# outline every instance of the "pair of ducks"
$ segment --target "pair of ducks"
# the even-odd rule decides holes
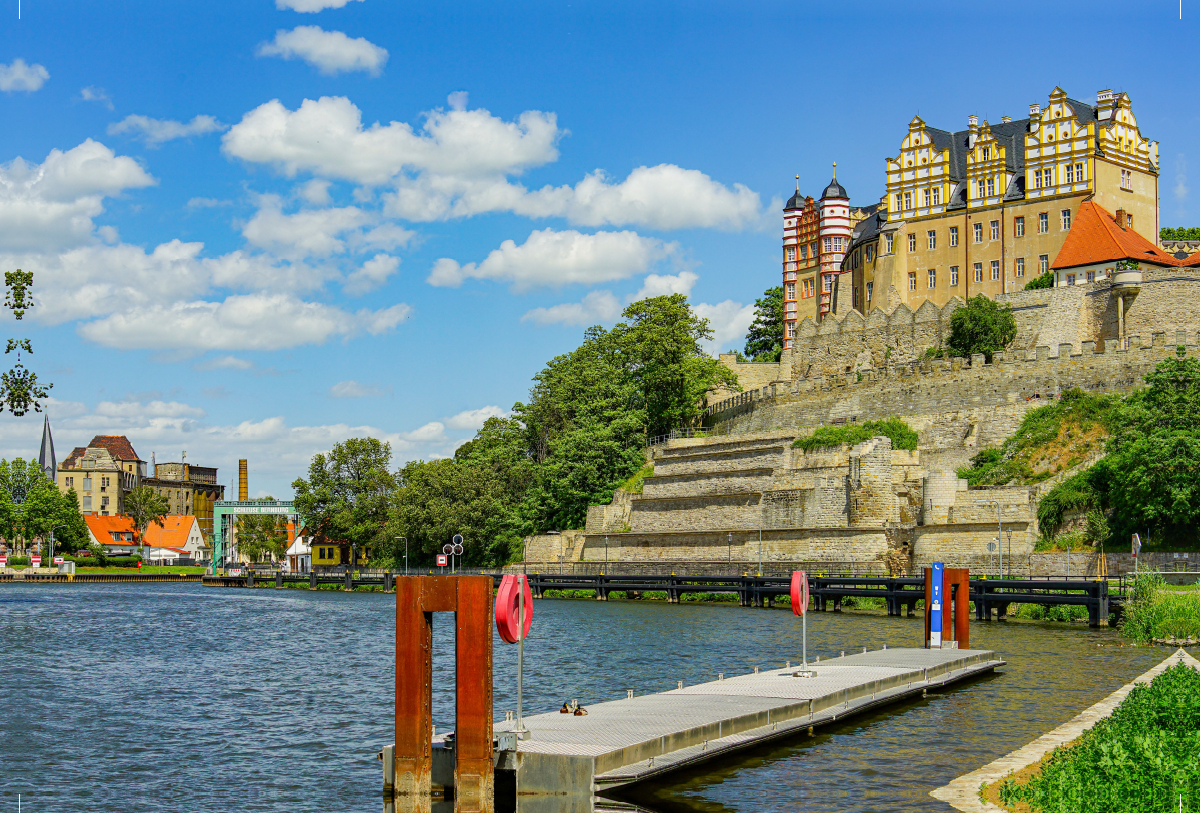
[[[572,714],[575,716],[586,716],[588,713],[586,709],[579,705],[578,700],[572,700],[574,701],[564,703],[560,710],[560,713],[565,714]]]

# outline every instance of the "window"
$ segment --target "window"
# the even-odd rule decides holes
[[[1076,183],[1080,183],[1084,182],[1085,178],[1084,171],[1084,163],[1075,163],[1075,173]]]
[[[794,281],[797,275],[795,271],[790,271],[785,274],[785,281]]]
[[[1076,284],[1076,274],[1067,274],[1067,285],[1072,286]]]
[[[833,252],[841,252],[843,249],[843,238],[839,236],[833,238]]]
[[[1071,209],[1063,209],[1061,212],[1062,231],[1069,231],[1071,227]]]
[[[810,248],[809,253],[812,259],[816,259],[818,255],[818,245],[815,241],[814,243],[810,244]]]
[[[800,255],[802,260],[808,260],[808,250],[807,245],[801,245],[800,248]]]
[[[977,262],[973,264],[974,280],[976,282],[983,282],[983,276],[982,263]]]
[[[895,200],[896,210],[900,212],[903,208],[902,203],[902,196],[899,192],[895,196]]]
[[[1043,212],[1038,214],[1039,222],[1039,233],[1048,233],[1048,213]]]
[[[1025,233],[1025,222],[1023,216],[1014,217],[1014,235],[1017,237],[1022,237]]]
[[[86,491],[90,491],[93,486],[91,477],[83,477],[83,489]]]
[[[1046,274],[1049,270],[1049,258],[1048,254],[1039,255],[1039,274]]]
[[[1024,258],[1017,258],[1015,261],[1015,277],[1023,277],[1025,270],[1025,262]]]
[[[794,338],[795,334],[795,322],[788,322],[786,325],[786,334],[787,338]]]
[[[931,204],[931,190],[927,188],[923,190],[923,205],[928,208]]]
[[[795,283],[787,283],[786,288],[786,299],[790,300],[794,300],[796,297],[796,287]]]
[[[984,180],[980,179],[977,183],[977,198],[984,198],[986,195],[986,185]]]
[[[1122,169],[1120,178],[1121,188],[1125,190],[1132,190],[1132,173],[1130,170]]]
[[[903,197],[904,204],[903,208],[906,210],[912,209],[912,197],[911,192],[904,192]]]
[[[911,291],[915,291],[917,287],[917,276],[916,272],[908,272],[908,289]]]
[[[852,306],[856,308],[859,307],[859,290],[856,286],[852,290]]]
[[[110,498],[107,496],[102,496],[101,499],[101,504],[102,508],[107,507],[110,503]]]
[[[1126,213],[1126,224],[1128,229],[1133,229],[1133,225],[1134,219],[1133,215]]]
[[[873,260],[874,256],[874,245],[867,245],[865,251],[866,257],[866,261],[869,262]]]
[[[908,250],[911,252],[916,250],[916,237],[915,233],[911,233],[907,235],[908,243]]]
[[[958,246],[958,226],[952,226],[949,230],[949,243],[951,247]]]
[[[928,288],[932,289],[936,287],[936,269],[928,269]]]
[[[992,260],[990,264],[991,272],[991,280],[1000,280],[1000,260]]]
[[[927,233],[927,237],[928,249],[932,250],[936,248],[936,230],[929,230]]]
[[[981,223],[972,223],[974,243],[981,243],[982,241],[983,228]]]
[[[832,242],[831,238],[827,237],[824,240],[824,250],[827,254],[832,252]]]
[[[937,206],[941,204],[941,187],[932,187],[932,205]]]
[[[891,254],[894,250],[893,242],[894,234],[886,234],[885,239],[886,253]]]
[[[1054,176],[1052,168],[1047,168],[1042,171],[1043,179],[1043,187],[1050,188],[1054,186]]]
[[[811,278],[803,280],[803,298],[811,298],[815,293],[815,281]]]
[[[986,161],[990,160],[990,147],[982,147],[980,153],[981,161]]]
[[[1042,189],[1042,176],[1040,170],[1033,170],[1033,181],[1035,189]]]
[[[867,302],[870,303],[872,296],[873,283],[869,281],[866,285],[866,294]]]
[[[992,220],[990,223],[990,240],[998,240],[1000,236],[1000,225],[998,220]]]
[[[950,286],[953,287],[957,286],[959,282],[959,266],[950,266]]]
[[[796,248],[793,246],[788,246],[785,251],[786,261],[796,261]]]
[[[107,488],[110,484],[110,478],[107,476],[101,476],[101,488]]]
[[[829,294],[832,290],[833,281],[833,277],[831,274],[823,275],[823,291]]]
[[[1072,184],[1075,182],[1074,177],[1074,165],[1066,163],[1064,173],[1064,180],[1066,184]]]
[[[987,197],[991,197],[995,195],[995,180],[992,176],[986,179]]]
[[[82,498],[83,510],[86,511],[92,511],[92,498],[90,495],[86,495]]]
[[[73,487],[73,477],[66,477],[65,480],[65,484],[68,488]]]
[[[1096,276],[1096,271],[1087,271],[1087,283],[1094,283]]]

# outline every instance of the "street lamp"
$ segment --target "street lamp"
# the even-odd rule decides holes
[[[732,533],[729,531],[727,539],[727,565],[732,571],[731,561],[731,555]]]
[[[1003,548],[1002,544],[1003,536],[1003,531],[1001,518],[1002,504],[997,500],[983,500],[979,504],[994,504],[997,508],[998,535],[997,540],[999,551],[1000,573],[1000,578],[1004,578]],[[1011,560],[1011,531],[1009,536],[1010,558]]]
[[[405,575],[408,576],[408,541],[406,537],[402,536],[397,536],[393,539],[399,539],[404,541],[405,547],[405,552],[404,556],[405,564]]]

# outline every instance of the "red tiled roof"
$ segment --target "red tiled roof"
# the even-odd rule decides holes
[[[163,528],[152,522],[145,532],[145,545],[149,547],[161,547],[182,549],[186,544],[190,533],[197,520],[193,515],[172,515],[164,517]]]
[[[84,516],[84,520],[92,534],[101,544],[113,544],[116,540],[111,536],[112,532],[123,533],[134,533],[135,529],[129,517],[123,516],[106,516],[91,514]],[[122,538],[121,542],[127,542]]]
[[[126,436],[113,436],[97,435],[89,442],[89,447],[107,449],[114,459],[122,461],[140,460]]]
[[[86,451],[86,447],[75,447],[71,452],[64,460],[60,466],[60,468],[74,468],[77,460],[84,455]]]
[[[1131,229],[1123,229],[1117,224],[1114,216],[1091,200],[1081,203],[1064,244],[1051,266],[1055,270],[1128,259],[1159,266],[1179,266],[1188,264],[1189,260],[1179,260],[1163,251]]]

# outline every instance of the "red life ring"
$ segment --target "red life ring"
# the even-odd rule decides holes
[[[792,576],[790,588],[791,603],[791,607],[795,615],[800,616],[805,615],[809,601],[809,590],[805,571],[794,571]]]
[[[507,643],[517,643],[520,638],[527,638],[531,626],[532,614],[532,595],[525,576],[504,575],[497,593],[495,611],[496,626],[501,639]],[[524,594],[524,629],[518,635],[519,625],[518,590]]]

